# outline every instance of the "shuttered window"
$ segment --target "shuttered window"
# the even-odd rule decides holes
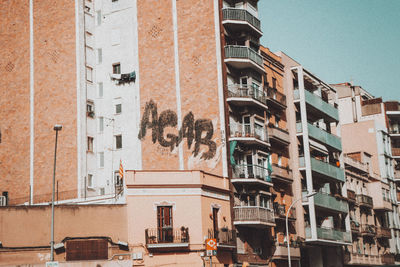
[[[107,240],[71,240],[66,243],[66,261],[89,260],[104,260],[108,259],[108,244]]]

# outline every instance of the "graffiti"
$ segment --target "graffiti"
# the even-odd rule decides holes
[[[165,110],[158,115],[157,105],[152,99],[146,103],[144,112],[141,121],[138,137],[141,141],[146,136],[147,130],[151,129],[151,137],[154,145],[157,141],[161,147],[168,147],[171,151],[175,148],[186,138],[188,149],[191,149],[193,142],[194,144],[193,155],[196,156],[200,153],[200,149],[201,145],[208,147],[208,151],[204,152],[201,156],[201,158],[206,160],[211,159],[215,156],[217,147],[215,142],[212,139],[214,133],[214,129],[212,121],[208,119],[201,119],[195,120],[192,112],[187,113],[183,118],[181,127],[178,133],[178,135],[170,133],[165,134],[164,132],[166,127],[177,127],[177,114],[170,110]]]

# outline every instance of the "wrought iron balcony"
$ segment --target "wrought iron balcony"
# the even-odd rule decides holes
[[[258,182],[260,181],[271,186],[272,186],[271,180],[269,176],[269,172],[268,169],[262,166],[256,165],[235,165],[233,168],[233,174],[232,183],[241,183]]]
[[[149,228],[145,230],[146,247],[151,248],[161,248],[182,247],[189,247],[189,232],[188,228],[182,227],[180,228],[164,227],[162,228]]]
[[[234,208],[234,225],[240,226],[240,225],[252,227],[251,226],[257,227],[262,226],[275,226],[274,212],[270,209],[262,207],[256,206],[238,206]]]
[[[250,123],[248,124],[241,124],[231,125],[231,135],[230,140],[236,140],[236,141],[251,145],[256,144],[265,146],[269,147],[269,138],[267,130],[267,127],[259,125],[260,124],[254,123]]]
[[[265,70],[263,66],[263,59],[261,55],[249,47],[245,46],[231,45],[227,45],[225,48],[225,62],[229,64],[238,69],[251,68],[261,73],[265,73]]]
[[[357,202],[360,206],[364,206],[370,208],[374,207],[373,206],[373,201],[372,197],[365,195],[361,194],[357,194],[356,197]]]
[[[225,8],[222,10],[223,16],[223,23],[226,24],[231,22],[229,21],[234,21],[231,23],[237,22],[241,24],[247,24],[247,23],[256,29],[259,34],[261,34],[261,25],[260,20],[248,12],[247,10],[234,8]]]
[[[228,97],[227,101],[231,103],[236,104],[240,106],[252,105],[261,107],[262,108],[267,109],[267,104],[266,95],[264,91],[258,88],[251,86],[242,86],[238,84],[233,84],[229,86],[228,87]]]
[[[216,230],[212,229],[208,229],[208,238],[215,238],[217,241],[217,247],[236,247],[236,230],[233,230],[225,228],[221,228]]]

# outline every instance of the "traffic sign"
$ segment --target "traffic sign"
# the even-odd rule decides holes
[[[207,239],[206,242],[206,249],[207,251],[211,250],[212,251],[216,251],[217,249],[217,243],[216,239]]]

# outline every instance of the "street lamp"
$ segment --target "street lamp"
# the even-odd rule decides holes
[[[289,213],[293,205],[297,202],[303,199],[307,198],[307,199],[314,196],[314,195],[318,193],[314,191],[313,192],[306,194],[308,195],[303,196],[300,198],[292,202],[292,203],[289,207],[288,211],[287,211],[285,220],[286,224],[286,238],[288,253],[288,266],[291,267],[291,261],[290,248],[289,237],[288,220]]]
[[[53,129],[56,131],[55,145],[54,160],[53,176],[52,193],[52,208],[51,227],[51,261],[54,261],[54,208],[55,188],[55,184],[56,164],[57,147],[58,135],[58,131],[61,131],[62,129],[62,125],[55,125]]]

